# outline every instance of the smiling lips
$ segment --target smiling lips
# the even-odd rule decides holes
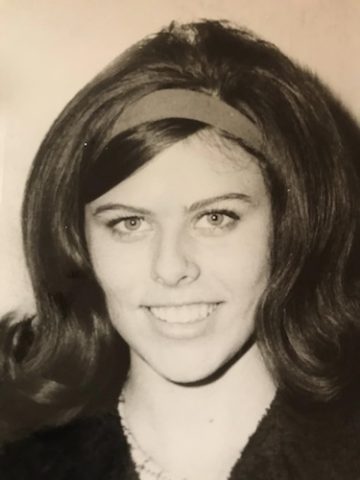
[[[214,312],[217,307],[218,307],[219,303],[196,303],[196,304],[160,306],[147,307],[154,317],[155,317],[159,320],[172,324],[187,324],[196,322],[204,319]]]

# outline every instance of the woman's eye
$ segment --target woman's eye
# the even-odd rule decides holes
[[[126,217],[114,219],[107,223],[107,225],[115,234],[119,234],[125,236],[127,236],[138,233],[144,233],[152,229],[148,222],[146,222],[144,218],[135,216],[131,217]]]
[[[207,215],[207,220],[209,224],[216,226],[221,226],[226,220],[230,220],[229,219],[228,217],[227,219],[223,213],[212,213]]]
[[[240,219],[239,215],[232,211],[225,210],[215,211],[207,212],[202,214],[197,218],[195,226],[198,229],[210,231],[217,231],[221,230],[230,229],[235,226]]]
[[[140,229],[143,222],[143,220],[135,217],[131,218],[129,218],[125,219],[122,223],[124,228],[129,231],[135,231]]]

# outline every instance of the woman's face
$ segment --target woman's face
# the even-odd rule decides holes
[[[230,154],[199,135],[194,135],[165,150],[131,176],[86,207],[86,233],[88,246],[96,275],[106,295],[109,313],[114,326],[130,346],[131,362],[150,368],[166,379],[178,382],[192,382],[204,379],[214,373],[240,350],[253,331],[256,306],[266,286],[269,274],[269,248],[272,230],[270,201],[261,171],[252,156],[238,147]]]

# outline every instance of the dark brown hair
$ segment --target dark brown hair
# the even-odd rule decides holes
[[[170,119],[141,125],[111,140],[111,126],[129,101],[154,90],[166,88],[184,88],[214,93],[236,108],[250,112],[265,137],[264,151],[253,151],[243,139],[229,139],[257,156],[263,167],[271,196],[274,225],[271,278],[258,310],[255,335],[266,360],[280,387],[295,396],[319,402],[338,398],[359,379],[360,365],[359,279],[360,271],[359,205],[360,201],[359,128],[349,114],[316,77],[287,58],[275,47],[244,30],[221,21],[202,21],[184,25],[174,24],[130,48],[76,95],[52,126],[37,154],[27,184],[23,206],[23,231],[26,256],[36,299],[37,313],[35,318],[16,323],[9,317],[1,323],[1,363],[0,428],[3,439],[11,439],[48,425],[62,424],[79,415],[89,415],[115,405],[128,365],[128,350],[109,321],[103,293],[95,278],[87,250],[83,229],[84,191],[99,158],[106,148],[108,157],[117,156],[120,181],[169,145],[201,130],[207,125],[195,121]]]

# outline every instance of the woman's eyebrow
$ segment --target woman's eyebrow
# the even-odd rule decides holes
[[[118,203],[107,203],[105,204],[100,206],[95,209],[93,213],[95,215],[97,215],[105,211],[120,210],[125,210],[131,213],[133,213],[143,215],[151,215],[152,213],[151,211],[143,208],[140,208],[127,205]]]
[[[187,208],[187,211],[192,212],[208,206],[214,203],[221,201],[228,200],[232,200],[234,199],[243,201],[247,203],[251,203],[251,197],[248,195],[241,193],[230,193],[226,194],[197,201]]]
[[[240,200],[248,203],[252,202],[250,196],[242,193],[230,193],[208,198],[197,201],[192,204],[188,207],[186,207],[186,211],[190,213],[210,205],[217,202],[227,200]],[[107,203],[96,208],[93,213],[95,216],[105,211],[124,210],[134,214],[145,215],[150,215],[154,213],[149,210],[140,207],[136,207],[119,203]]]

